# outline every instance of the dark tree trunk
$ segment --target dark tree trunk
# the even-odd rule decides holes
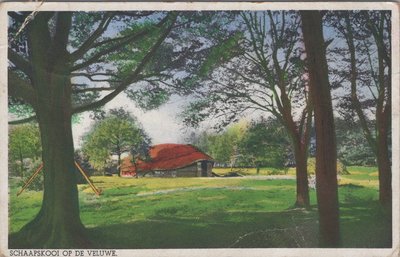
[[[121,176],[121,154],[118,150],[117,156],[118,154],[118,176]]]
[[[382,205],[390,208],[392,203],[392,194],[391,175],[392,177],[391,170],[391,165],[389,149],[388,138],[388,127],[390,116],[384,112],[377,121],[378,130],[377,143],[377,160],[379,172],[379,199]]]
[[[308,185],[307,166],[307,152],[303,147],[305,146],[296,146],[295,149],[296,171],[296,201],[295,206],[298,207],[304,207],[309,208],[310,206],[309,191]]]
[[[71,23],[71,13],[57,13],[57,26],[55,34],[51,36],[47,24],[50,13],[44,12],[37,15],[34,22],[29,25],[29,42],[32,61],[35,65],[32,69],[32,83],[38,96],[38,102],[35,110],[40,129],[42,148],[42,158],[44,165],[44,194],[41,208],[36,218],[23,227],[16,237],[19,242],[25,244],[17,246],[31,248],[87,248],[91,245],[86,236],[85,230],[80,219],[74,160],[74,152],[71,122],[71,89],[67,53],[66,48],[69,28]]]
[[[306,127],[302,136],[299,132],[299,129],[293,121],[292,116],[287,115],[284,123],[289,133],[292,144],[293,152],[296,164],[296,198],[295,207],[299,207],[310,208],[309,190],[308,185],[307,166],[309,137],[309,131]],[[309,122],[311,123],[311,118]]]
[[[79,212],[78,193],[77,189],[74,162],[72,133],[71,126],[70,115],[63,113],[61,107],[46,111],[46,116],[38,115],[39,124],[42,137],[44,172],[44,195],[41,209],[36,218],[25,226],[20,233],[23,234],[28,248],[87,248],[90,244],[85,235],[84,228],[80,220]]]
[[[336,159],[336,148],[334,124],[332,104],[329,84],[327,63],[322,28],[322,18],[319,11],[301,11],[302,27],[303,34],[307,56],[307,62],[309,71],[311,95],[313,100],[315,117],[316,137],[316,183],[317,197],[319,216],[319,235],[321,247],[340,247],[339,210]]]
[[[291,106],[290,101],[286,94],[282,94],[281,96],[283,104],[283,109],[280,111],[283,113],[282,117],[283,123],[290,136],[290,140],[291,139],[294,156],[296,163],[296,199],[295,206],[309,208],[310,206],[309,193],[307,171],[307,163],[308,153],[307,155],[309,140],[309,126],[311,123],[311,112],[308,112],[309,115],[306,120],[306,124],[303,129],[302,125],[298,125],[294,122],[293,117],[291,111]],[[310,109],[310,106],[305,107]],[[281,88],[285,88],[282,85]]]
[[[379,198],[380,202],[383,206],[391,208],[392,203],[391,168],[388,139],[391,121],[391,84],[390,77],[388,81],[385,80],[384,49],[383,37],[375,35],[375,40],[377,41],[378,55],[378,66],[379,70],[378,77],[380,87],[379,88],[376,112],[377,134],[376,142],[377,148],[376,153],[379,172]],[[391,77],[391,65],[388,63],[388,73]]]

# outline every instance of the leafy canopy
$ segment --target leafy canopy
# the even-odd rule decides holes
[[[91,164],[96,168],[104,168],[107,160],[116,155],[120,157],[122,153],[135,152],[141,153],[144,152],[142,148],[150,145],[150,140],[135,118],[128,113],[120,109],[118,110],[111,110],[105,118],[97,122],[84,138],[83,152],[88,156]]]

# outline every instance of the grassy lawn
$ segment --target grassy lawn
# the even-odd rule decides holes
[[[315,191],[311,190],[312,210],[293,209],[295,194],[295,179],[270,179],[266,177],[254,178],[148,178],[130,179],[114,177],[91,177],[97,186],[103,190],[103,194],[99,197],[94,194],[88,185],[79,185],[82,221],[88,229],[93,241],[100,248],[185,248],[272,247],[317,247],[318,239],[318,229]],[[341,226],[343,247],[391,247],[391,224],[389,216],[382,211],[377,201],[378,193],[376,168],[349,167],[350,175],[341,176],[339,189],[341,208]],[[10,181],[10,233],[16,232],[37,213],[40,207],[42,192],[28,191],[16,198],[15,181]],[[10,236],[10,246],[19,246]]]

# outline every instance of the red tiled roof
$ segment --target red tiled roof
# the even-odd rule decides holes
[[[182,168],[190,165],[198,161],[208,160],[213,161],[212,157],[202,152],[198,149],[192,145],[176,144],[159,144],[151,147],[149,151],[150,160],[146,162],[139,160],[136,165],[137,171],[136,170],[135,166],[131,161],[131,156],[127,157],[122,160],[121,169],[122,172],[135,172],[162,170],[172,170]]]

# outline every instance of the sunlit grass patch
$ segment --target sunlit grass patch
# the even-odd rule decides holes
[[[317,243],[317,225],[316,192],[310,188],[311,210],[293,208],[296,194],[296,179],[270,179],[266,176],[230,178],[140,178],[98,177],[92,178],[97,188],[103,189],[103,194],[99,196],[95,195],[88,185],[78,185],[82,221],[89,230],[92,238],[102,248],[207,248],[218,247],[315,247]],[[390,240],[390,222],[383,218],[378,204],[377,177],[372,175],[377,169],[349,167],[351,175],[340,175],[339,195],[344,247],[379,247],[386,246]],[[16,198],[17,188],[10,183],[10,232],[16,232],[36,215],[40,208],[42,192],[29,191]]]

